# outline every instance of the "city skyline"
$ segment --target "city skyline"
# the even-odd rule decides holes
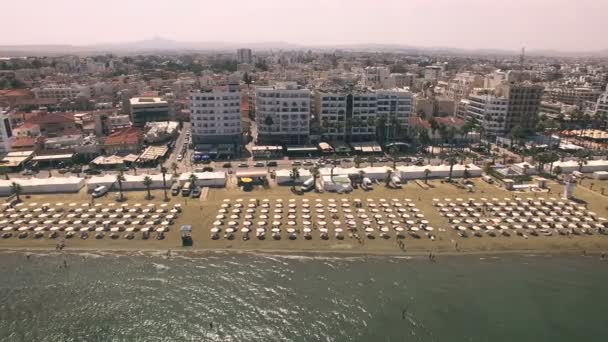
[[[0,45],[63,45],[88,46],[134,42],[158,36],[169,40],[183,42],[224,42],[228,44],[245,44],[269,42],[284,42],[305,46],[358,45],[376,44],[413,46],[423,48],[448,48],[517,50],[524,46],[531,50],[550,50],[574,52],[605,51],[608,47],[602,44],[602,15],[608,11],[608,3],[586,0],[576,2],[536,0],[521,4],[507,2],[493,3],[491,7],[481,0],[446,1],[440,0],[431,3],[419,0],[403,1],[388,0],[377,2],[366,0],[342,1],[311,1],[304,3],[286,3],[275,0],[266,0],[254,2],[236,1],[229,3],[202,3],[190,0],[169,3],[138,0],[126,2],[106,1],[103,7],[71,0],[59,0],[51,4],[45,2],[33,6],[15,2],[5,5],[6,13],[14,13],[0,22],[0,30],[13,33],[0,38]],[[23,18],[28,18],[27,29],[14,29],[23,26]]]

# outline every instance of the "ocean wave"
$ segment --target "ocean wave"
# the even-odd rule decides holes
[[[166,265],[158,263],[152,263],[152,264],[157,271],[166,271],[170,269],[170,267]]]

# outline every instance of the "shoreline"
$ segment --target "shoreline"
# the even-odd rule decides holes
[[[166,258],[176,256],[196,256],[201,257],[211,255],[261,255],[284,256],[323,257],[342,257],[346,258],[355,257],[426,257],[431,253],[435,256],[490,256],[507,255],[534,256],[538,255],[547,256],[599,256],[603,254],[608,255],[607,251],[601,250],[562,249],[556,250],[510,250],[480,251],[452,251],[448,252],[442,251],[416,251],[396,253],[391,251],[361,251],[339,250],[295,250],[273,249],[193,249],[189,250],[171,249],[159,249],[155,248],[145,249],[88,248],[65,249],[60,251],[53,248],[33,247],[6,247],[0,249],[0,255],[12,253],[23,253],[50,252],[57,255],[68,254],[91,253],[108,254],[131,256],[162,256]],[[170,250],[171,256],[166,255]]]

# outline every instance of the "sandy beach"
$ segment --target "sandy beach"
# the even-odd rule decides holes
[[[251,192],[243,192],[235,188],[210,189],[206,198],[192,199],[179,196],[170,197],[169,206],[179,202],[184,210],[171,227],[164,240],[149,239],[144,241],[138,234],[134,240],[102,238],[82,240],[76,236],[66,240],[66,248],[70,250],[143,251],[149,250],[168,251],[233,251],[275,253],[305,253],[379,255],[422,255],[430,253],[447,254],[482,253],[487,254],[508,252],[513,253],[601,253],[608,250],[608,236],[597,234],[592,235],[542,236],[525,238],[518,236],[477,237],[461,238],[451,229],[447,219],[441,215],[433,203],[433,198],[468,198],[515,197],[559,198],[562,192],[561,185],[550,183],[551,193],[523,193],[511,192],[475,179],[476,193],[469,193],[452,185],[435,180],[428,183],[432,186],[426,190],[414,182],[409,182],[401,189],[390,189],[378,184],[374,190],[368,192],[358,189],[349,194],[323,193],[307,193],[302,196],[293,195],[287,186],[274,186],[269,189],[257,189]],[[306,198],[312,203],[318,199],[328,204],[330,199],[339,200],[345,198],[350,202],[357,198],[365,201],[370,198],[376,201],[396,199],[403,201],[410,199],[435,229],[435,241],[425,238],[415,239],[409,236],[402,240],[405,248],[400,248],[394,235],[389,238],[362,239],[362,243],[347,236],[342,240],[335,239],[332,234],[328,240],[323,240],[315,233],[310,241],[300,236],[295,240],[288,239],[286,233],[280,241],[269,238],[260,241],[252,235],[251,240],[243,241],[239,232],[232,241],[225,239],[211,240],[209,231],[225,199],[235,204],[239,198],[245,203],[252,199],[275,201],[281,198],[286,205],[291,198],[300,203]],[[58,240],[49,238],[45,237],[37,239],[30,237],[23,239],[16,238],[0,239],[0,249],[55,249]],[[584,187],[579,187],[574,191],[575,197],[587,203],[589,209],[602,217],[608,216],[605,196]],[[22,196],[23,203],[64,202],[90,203],[90,196],[82,192],[78,194],[61,194]],[[153,192],[153,200],[145,200],[146,192],[125,192],[128,204],[164,203],[162,190]],[[185,223],[193,226],[192,236],[195,244],[192,248],[182,248],[179,227]],[[115,193],[94,201],[97,203],[114,203]]]

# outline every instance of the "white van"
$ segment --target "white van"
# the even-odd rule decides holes
[[[110,189],[106,186],[98,186],[93,190],[92,195],[95,198],[101,197],[106,194],[109,190]]]

